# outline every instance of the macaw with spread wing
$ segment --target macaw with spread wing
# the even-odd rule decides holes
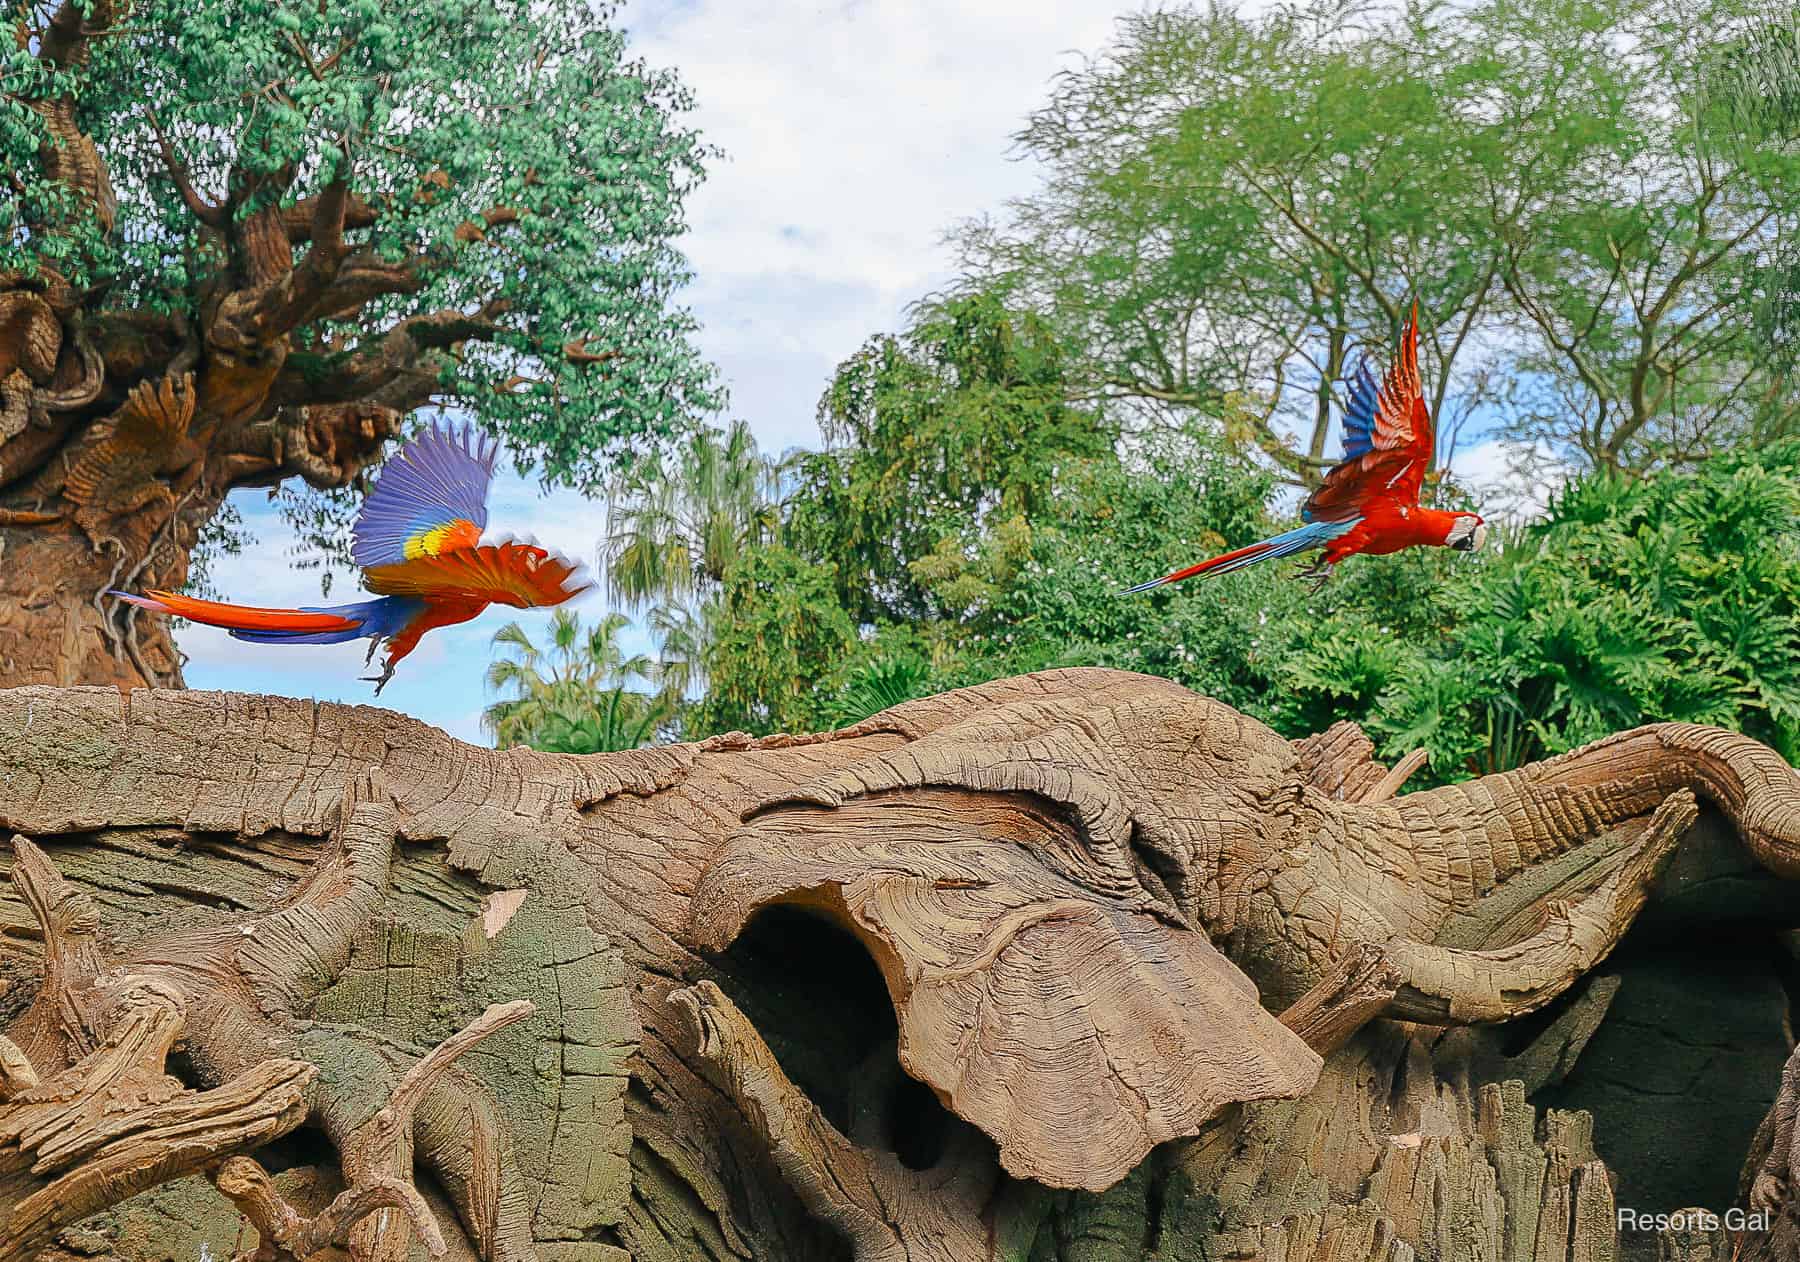
[[[1344,456],[1304,504],[1301,527],[1124,590],[1137,593],[1202,574],[1221,574],[1312,549],[1324,548],[1323,556],[1300,576],[1314,579],[1313,590],[1321,586],[1338,563],[1355,554],[1385,555],[1414,546],[1444,546],[1463,551],[1478,551],[1484,544],[1488,528],[1479,514],[1423,508],[1419,503],[1424,476],[1434,453],[1433,421],[1424,403],[1417,353],[1417,301],[1402,332],[1400,349],[1379,388],[1365,360],[1360,362],[1344,419]]]
[[[486,501],[499,446],[465,427],[460,433],[433,426],[387,460],[353,527],[352,557],[374,599],[340,606],[268,609],[208,601],[156,589],[140,596],[114,590],[110,594],[143,608],[226,629],[235,639],[272,644],[330,644],[366,637],[372,640],[365,664],[385,640],[388,649],[382,674],[371,678],[377,694],[428,630],[471,620],[493,603],[523,608],[560,605],[591,585],[568,585],[579,565],[533,545],[510,540],[486,546],[479,541],[487,520]]]

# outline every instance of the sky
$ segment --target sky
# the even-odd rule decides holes
[[[690,230],[680,244],[696,277],[681,297],[700,322],[697,346],[719,369],[730,396],[729,415],[747,420],[765,451],[818,443],[815,405],[834,368],[872,334],[902,328],[906,306],[952,279],[953,257],[943,235],[955,223],[1032,190],[1038,172],[1012,152],[1012,136],[1046,95],[1053,74],[1108,43],[1115,10],[1110,0],[758,0],[632,0],[621,13],[635,53],[653,67],[675,67],[697,100],[689,122],[726,153],[688,203]],[[542,611],[492,610],[470,624],[429,633],[376,700],[359,677],[367,644],[279,647],[241,643],[212,628],[189,626],[177,635],[191,688],[263,692],[393,707],[476,743],[490,743],[479,728],[491,635],[515,614],[535,633],[550,620]],[[226,600],[283,607],[320,603],[318,573],[288,566],[295,540],[258,490],[233,496],[257,544],[215,563],[213,583]],[[564,491],[546,496],[507,467],[490,500],[490,532],[527,535],[590,564],[604,530],[605,506]],[[1480,448],[1456,462],[1466,477],[1500,472],[1498,449]],[[354,576],[339,574],[330,600],[355,600]],[[603,612],[603,598],[593,594],[575,606],[588,620]],[[626,640],[628,651],[650,647],[641,631]]]

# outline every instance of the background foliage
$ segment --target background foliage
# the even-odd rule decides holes
[[[501,749],[520,744],[554,752],[591,753],[631,749],[652,740],[673,711],[667,697],[637,686],[656,682],[657,665],[646,656],[625,654],[618,636],[629,620],[619,613],[605,614],[593,627],[583,628],[578,615],[562,607],[552,613],[547,644],[541,649],[519,622],[508,623],[495,634],[492,645],[505,651],[490,664],[486,678],[488,688],[503,695],[483,712],[483,726]]]
[[[1471,5],[1386,8],[1303,2],[1251,18],[1222,7],[1163,6],[1122,17],[1112,44],[1057,80],[1018,138],[1047,174],[1037,192],[957,230],[962,276],[844,361],[821,395],[822,451],[764,456],[741,423],[699,435],[677,460],[642,464],[614,483],[608,553],[613,597],[647,614],[662,636],[663,698],[683,735],[839,726],[911,697],[1021,671],[1090,663],[1168,676],[1299,736],[1354,718],[1391,760],[1423,745],[1436,780],[1507,768],[1655,718],[1727,724],[1799,757],[1800,401],[1782,346],[1785,245],[1800,225],[1793,20],[1735,0],[1485,0]],[[1119,588],[1287,527],[1302,488],[1333,460],[1343,378],[1363,353],[1384,359],[1405,303],[1421,303],[1428,401],[1438,416],[1441,463],[1472,433],[1513,441],[1563,484],[1542,513],[1510,523],[1474,558],[1432,550],[1352,560],[1314,597],[1276,565],[1127,598]],[[1426,494],[1443,507],[1488,507],[1494,491],[1434,474]]]
[[[1668,469],[1637,480],[1595,470],[1567,484],[1542,519],[1506,530],[1488,553],[1472,557],[1436,550],[1353,560],[1315,597],[1276,565],[1127,598],[1121,586],[1278,529],[1286,501],[1274,496],[1271,472],[1197,431],[1151,435],[1124,452],[1071,461],[1055,481],[1049,507],[1033,520],[944,512],[939,545],[910,567],[913,580],[939,604],[936,616],[854,625],[851,605],[836,594],[829,575],[853,569],[853,557],[808,556],[783,543],[753,552],[726,578],[708,661],[712,687],[688,716],[692,735],[733,726],[759,731],[842,725],[904,699],[1009,674],[1069,665],[1101,665],[1168,676],[1300,737],[1346,717],[1360,722],[1390,759],[1423,745],[1436,780],[1509,768],[1639,723],[1671,718],[1739,728],[1800,759],[1800,443],[1715,457],[1692,473]],[[1440,486],[1439,497],[1460,502],[1461,492]],[[808,511],[805,491],[788,508]]]

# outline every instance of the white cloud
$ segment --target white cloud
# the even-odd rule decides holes
[[[670,8],[664,0],[638,0],[623,12],[635,50],[653,66],[675,66],[698,100],[692,123],[728,154],[689,203],[692,231],[683,243],[698,277],[688,297],[705,326],[700,341],[732,387],[733,408],[770,448],[817,443],[814,408],[832,370],[870,334],[899,327],[904,307],[951,278],[952,251],[941,240],[948,226],[1031,189],[1036,171],[1008,157],[1011,139],[1074,51],[1094,52],[1111,37],[1114,6],[1089,0],[839,0],[769,0],[753,5],[716,0]]]
[[[1551,497],[1576,471],[1543,443],[1527,444],[1496,436],[1457,453],[1452,467],[1458,479],[1478,494],[1484,515],[1490,519],[1517,518],[1537,515],[1546,511]]]

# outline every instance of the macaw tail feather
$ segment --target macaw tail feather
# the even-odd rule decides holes
[[[1229,573],[1264,561],[1277,559],[1322,546],[1352,529],[1360,517],[1346,521],[1311,522],[1277,536],[1228,552],[1158,578],[1124,589],[1123,594],[1139,593],[1199,575]]]
[[[279,644],[331,644],[340,643],[366,636],[369,632],[359,625],[351,628],[313,632],[262,629],[228,628],[228,634],[233,638],[252,643]]]
[[[108,593],[139,607],[227,630],[234,638],[261,643],[330,644],[385,632],[375,615],[383,602],[375,601],[332,608],[272,609],[209,601],[155,589],[141,595],[112,590]]]

